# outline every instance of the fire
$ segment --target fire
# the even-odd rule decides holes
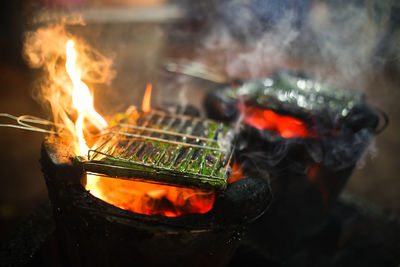
[[[269,130],[285,138],[301,138],[316,137],[317,135],[313,130],[308,128],[306,124],[302,121],[289,116],[280,115],[271,110],[258,108],[253,106],[242,104],[238,104],[238,108],[244,117],[244,122],[249,125],[261,130]]]
[[[174,217],[190,213],[205,213],[212,209],[215,197],[215,192],[206,192],[201,190],[162,185],[96,176],[98,175],[87,174],[87,182],[85,187],[93,195],[106,202],[123,209],[130,210],[136,213],[151,215],[160,215],[170,217]],[[78,116],[75,123],[75,131],[77,139],[75,146],[76,155],[86,155],[89,149],[84,133],[86,129],[85,121],[89,122],[99,130],[105,129],[108,124],[94,108],[93,97],[88,87],[81,79],[81,75],[76,63],[77,54],[74,48],[74,42],[70,39],[66,45],[66,52],[67,58],[65,66],[68,74],[73,84],[73,89],[71,95],[73,104],[78,113]],[[143,100],[142,108],[144,112],[150,111],[151,91],[152,85],[148,83]]]
[[[149,112],[151,110],[151,106],[150,104],[151,100],[152,84],[150,83],[148,84],[147,84],[144,96],[142,102],[142,111],[145,112]]]
[[[96,135],[92,135],[94,129],[101,131],[108,127],[107,121],[95,110],[93,94],[84,82],[108,84],[115,75],[111,68],[113,62],[76,38],[71,38],[63,26],[53,26],[40,29],[27,35],[24,50],[24,54],[32,67],[36,68],[43,67],[46,75],[39,92],[40,99],[50,105],[55,125],[63,125],[56,129],[60,137],[73,146],[75,154],[81,156],[87,155],[90,145],[96,142]],[[119,208],[142,214],[174,217],[186,214],[202,214],[212,210],[217,193],[198,189],[186,188],[113,178],[87,174],[85,188],[94,196]],[[142,108],[145,113],[151,110],[151,93],[152,85],[148,83],[144,97]],[[59,65],[66,57],[65,70]],[[232,178],[231,182],[240,178],[240,174]]]
[[[81,75],[76,66],[76,52],[74,48],[74,44],[73,40],[69,40],[66,45],[66,55],[67,57],[65,66],[68,74],[73,84],[72,97],[74,107],[78,110],[78,117],[75,123],[76,134],[78,139],[78,145],[75,151],[77,155],[82,155],[87,154],[89,148],[86,142],[84,135],[84,123],[85,119],[89,120],[99,131],[109,126],[102,116],[95,111],[93,101],[93,97],[90,92],[89,89],[85,83],[81,81]]]
[[[194,214],[192,213],[202,214],[207,212],[212,209],[215,198],[215,193],[203,191],[197,189],[193,189],[162,185],[143,182],[109,178],[110,177],[101,177],[88,174],[87,178],[88,182],[86,187],[90,192],[93,195],[112,205],[141,214],[152,215],[160,215],[168,217],[176,217],[185,214]]]
[[[86,189],[90,190],[90,193],[106,202],[118,207],[138,213],[149,215],[160,215],[168,217],[175,217],[187,214],[204,214],[212,209],[216,196],[214,192],[157,184],[104,177],[88,174]],[[243,179],[243,172],[239,163],[235,160],[232,167],[232,173],[229,178],[229,184],[237,181]]]
[[[147,215],[159,215],[169,217],[174,217],[192,213],[202,214],[211,210],[215,200],[215,192],[157,184],[106,177],[91,174],[87,174],[87,181],[85,187],[92,195],[108,203],[120,208]],[[68,40],[66,44],[66,62],[65,67],[69,78],[72,82],[73,87],[69,95],[72,99],[72,103],[77,112],[77,118],[74,124],[74,147],[76,155],[82,156],[87,154],[89,149],[87,137],[88,127],[93,126],[100,131],[108,127],[108,125],[105,119],[95,110],[93,96],[88,87],[82,80],[82,71],[81,66],[77,64],[77,53],[73,40]],[[151,109],[151,96],[152,84],[148,84],[142,102],[142,110],[148,113]],[[233,182],[241,178],[242,174],[238,165],[234,165],[234,173],[229,182]]]
[[[232,172],[230,176],[229,177],[228,183],[232,183],[242,179],[244,178],[243,174],[242,165],[241,167],[238,161],[234,161],[232,168]]]

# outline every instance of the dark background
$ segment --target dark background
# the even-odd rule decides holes
[[[110,115],[125,108],[129,104],[139,104],[147,81],[154,81],[157,85],[152,103],[162,102],[163,98],[184,98],[190,102],[197,101],[205,93],[198,87],[211,85],[195,81],[193,88],[185,89],[186,95],[180,97],[179,86],[188,82],[188,78],[178,78],[170,83],[176,86],[174,91],[169,84],[160,85],[160,81],[155,81],[161,74],[158,68],[161,58],[172,57],[190,57],[195,58],[201,55],[212,63],[214,54],[201,49],[196,39],[203,35],[211,25],[215,16],[225,19],[219,12],[204,12],[204,8],[229,1],[205,1],[202,6],[192,6],[182,0],[182,5],[188,9],[188,19],[175,24],[163,25],[159,23],[90,24],[85,27],[71,27],[71,32],[83,37],[91,44],[106,54],[114,56],[117,75],[112,85],[107,88],[99,88],[96,92],[97,105],[100,113]],[[369,102],[383,109],[390,117],[390,125],[383,133],[375,138],[372,156],[366,156],[354,173],[345,189],[376,204],[382,208],[400,212],[400,179],[398,173],[400,166],[399,150],[400,108],[399,102],[400,86],[400,36],[397,31],[399,23],[399,8],[394,4],[390,11],[388,32],[382,39],[376,53],[383,63],[369,71],[368,78],[363,88]],[[26,216],[48,199],[46,187],[41,173],[39,161],[41,143],[44,137],[42,134],[0,127],[0,241],[4,241]],[[31,97],[35,80],[40,76],[40,71],[30,69],[23,60],[21,53],[24,32],[36,27],[29,23],[32,17],[41,6],[35,5],[30,1],[0,1],[0,112],[16,115],[28,114],[48,118],[50,114]],[[302,1],[307,3],[298,14],[300,23],[304,15],[321,1]],[[294,65],[307,68],[311,65],[294,61],[282,62],[282,66],[287,67]],[[246,39],[241,31],[233,29],[235,38]],[[117,1],[109,1],[111,6],[122,4]],[[1,119],[0,123],[6,123],[11,121]],[[362,5],[362,1],[354,1]],[[262,21],[266,26],[269,22]],[[257,31],[250,33],[257,35]]]

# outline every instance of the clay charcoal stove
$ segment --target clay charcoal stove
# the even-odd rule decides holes
[[[267,214],[256,222],[258,230],[262,226],[265,231],[252,233],[253,237],[258,240],[271,255],[281,260],[305,238],[315,233],[323,227],[329,209],[336,200],[362,153],[373,136],[378,132],[379,116],[365,102],[363,94],[355,91],[337,88],[317,81],[304,74],[285,71],[280,71],[267,78],[243,83],[212,92],[206,98],[204,104],[209,117],[220,121],[234,122],[240,117],[243,125],[237,144],[236,154],[243,167],[253,175],[265,171],[269,172],[274,199]]]
[[[243,179],[228,183],[230,166],[232,163],[230,150],[220,150],[221,144],[217,144],[218,137],[227,135],[229,129],[222,124],[200,119],[154,111],[146,114],[134,112],[117,115],[108,133],[101,137],[89,154],[88,159],[76,159],[69,146],[59,137],[50,137],[43,143],[41,163],[51,201],[54,208],[57,238],[62,252],[61,261],[70,266],[124,266],[128,265],[149,266],[222,266],[227,264],[237,247],[246,226],[264,213],[270,201],[269,187],[265,179],[244,175]],[[176,190],[194,190],[213,195],[213,203],[210,210],[204,213],[185,213],[184,209],[170,217],[167,213],[139,213],[110,204],[85,189],[93,172],[108,181],[124,181],[130,183],[172,187]],[[165,199],[161,198],[159,203],[151,207],[165,209]],[[156,193],[146,194],[146,201]],[[170,156],[171,160],[163,162],[163,158]],[[216,156],[212,158],[206,156],[210,154]],[[193,156],[197,150],[199,155]]]

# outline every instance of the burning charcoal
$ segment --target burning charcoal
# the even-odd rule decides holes
[[[97,189],[107,189],[100,195],[95,195],[95,190],[87,191],[83,186],[89,175],[82,172],[82,166],[72,165],[65,150],[56,143],[47,142],[43,144],[41,163],[54,212],[57,235],[47,244],[51,246],[55,241],[62,249],[62,255],[45,253],[47,263],[56,261],[54,266],[67,262],[72,266],[96,266],[227,266],[232,255],[239,244],[239,237],[247,226],[263,213],[267,207],[271,197],[267,181],[250,177],[228,185],[225,191],[217,192],[195,188],[178,187],[135,181],[129,181],[107,177],[98,177]],[[146,165],[141,165],[135,171],[135,175],[140,174],[139,170],[145,169]],[[199,179],[194,174],[184,173],[194,179]],[[146,169],[153,174],[162,170]],[[86,162],[85,168],[95,162]],[[29,263],[36,263],[37,257]],[[106,171],[108,166],[102,165]],[[140,175],[141,180],[146,178]],[[166,183],[167,179],[160,181]],[[139,190],[139,195],[134,194]],[[153,255],[156,250],[158,255]],[[204,153],[204,149],[198,149]]]
[[[346,117],[352,108],[363,103],[363,95],[356,91],[340,89],[327,84],[316,81],[302,74],[284,71],[280,71],[268,78],[244,82],[239,86],[229,87],[222,90],[211,92],[206,98],[204,104],[206,111],[210,118],[222,121],[233,121],[238,117],[239,111],[237,108],[238,103],[254,106],[296,116],[307,116],[311,114],[319,116],[324,115],[321,119],[326,122],[335,123],[341,118]]]
[[[265,230],[262,237],[268,246],[264,251],[271,251],[284,259],[279,253],[292,251],[293,247],[300,244],[307,238],[322,228],[332,207],[364,150],[375,133],[379,120],[375,110],[368,107],[362,93],[356,91],[337,88],[297,73],[279,72],[268,78],[246,82],[237,87],[230,87],[211,93],[204,104],[210,117],[232,122],[238,117],[228,114],[240,113],[244,125],[240,130],[235,156],[243,167],[244,172],[255,177],[262,177],[265,171],[269,172],[271,189],[274,193],[274,202],[267,214],[260,218],[260,227]]]

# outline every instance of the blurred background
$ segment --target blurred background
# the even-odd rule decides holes
[[[50,119],[50,113],[47,107],[34,99],[33,90],[43,73],[40,69],[31,69],[23,56],[23,50],[26,33],[56,23],[77,13],[86,21],[85,25],[66,25],[67,30],[85,41],[103,54],[113,59],[116,75],[111,85],[92,85],[95,95],[95,105],[100,113],[110,116],[132,104],[139,105],[147,82],[152,82],[154,86],[152,104],[159,105],[170,103],[191,104],[201,108],[201,99],[208,90],[215,90],[224,85],[185,76],[167,73],[162,65],[169,61],[190,60],[202,63],[227,82],[263,77],[280,68],[305,70],[318,78],[345,87],[363,91],[369,103],[384,110],[389,117],[390,123],[386,130],[377,136],[354,172],[345,189],[385,209],[400,212],[400,180],[397,173],[400,169],[400,157],[396,154],[400,149],[399,133],[400,127],[400,5],[392,1],[365,0],[335,1],[298,0],[294,1],[263,0],[213,0],[201,1],[179,0],[18,0],[1,2],[0,55],[0,112],[16,115],[28,114]],[[39,163],[42,134],[0,127],[0,242],[6,240],[12,231],[37,207],[49,199]],[[11,123],[2,117],[0,123]]]

